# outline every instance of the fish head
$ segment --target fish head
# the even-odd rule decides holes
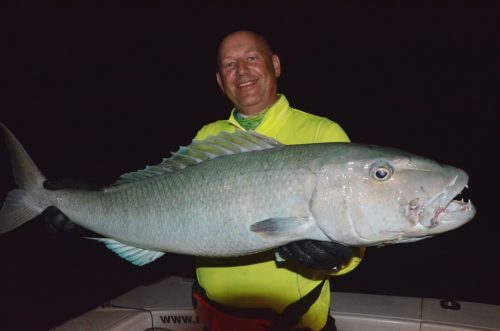
[[[338,162],[325,158],[317,170],[318,178],[317,189],[312,206],[312,211],[321,229],[332,240],[354,245],[381,245],[415,241],[458,228],[473,218],[475,214],[475,208],[471,202],[455,199],[467,186],[468,176],[463,170],[447,165],[440,164],[433,160],[405,152],[384,147],[360,145],[351,147],[345,157]]]

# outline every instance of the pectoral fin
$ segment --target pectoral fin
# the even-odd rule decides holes
[[[140,266],[150,263],[164,255],[166,253],[144,249],[139,248],[124,244],[115,240],[108,238],[88,238],[104,243],[106,247],[118,255],[122,258],[125,259],[135,265]]]
[[[295,217],[273,218],[268,219],[261,221],[255,223],[250,226],[250,230],[264,237],[274,237],[295,239],[296,238],[301,237],[306,230],[309,229],[313,222],[311,217],[305,216],[307,217]]]

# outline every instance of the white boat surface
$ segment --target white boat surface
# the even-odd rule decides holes
[[[473,331],[500,330],[500,305],[438,299],[339,292],[334,291],[332,295],[331,314],[336,320],[338,331],[446,331]],[[140,286],[100,306],[58,326],[53,331],[120,331],[124,330],[151,331],[200,331],[204,328],[198,321],[191,302],[191,290],[193,279],[178,277],[169,277],[150,285]]]

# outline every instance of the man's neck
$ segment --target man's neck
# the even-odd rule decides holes
[[[236,110],[240,116],[245,118],[255,116],[263,112],[264,112],[270,108],[278,101],[279,97],[280,96],[276,95],[276,98],[264,108],[261,107],[257,108],[236,109]]]

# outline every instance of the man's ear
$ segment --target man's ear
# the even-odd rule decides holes
[[[224,94],[225,94],[225,91],[222,83],[222,79],[219,73],[220,72],[216,72],[216,76],[217,82],[221,89]]]
[[[281,71],[280,61],[278,56],[274,54],[272,57],[272,58],[273,67],[275,72],[275,76],[277,79],[280,75]]]

